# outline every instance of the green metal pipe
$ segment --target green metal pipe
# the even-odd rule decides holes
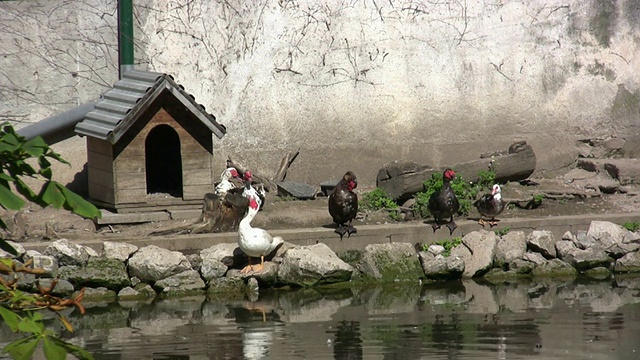
[[[118,40],[119,62],[119,77],[122,78],[123,73],[133,69],[134,65],[133,16],[133,7],[132,0],[118,0]]]

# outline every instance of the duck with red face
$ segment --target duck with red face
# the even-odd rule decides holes
[[[249,264],[241,270],[242,273],[257,272],[261,271],[264,266],[264,257],[268,255],[276,249],[283,242],[283,238],[278,236],[273,236],[263,229],[252,227],[251,222],[259,210],[259,206],[256,200],[252,195],[248,195],[249,205],[246,214],[239,224],[238,233],[238,243],[239,247],[249,258]],[[260,265],[251,265],[251,257],[260,257],[261,260]]]
[[[264,207],[266,194],[264,189],[261,185],[260,190],[256,189],[253,185],[253,174],[249,171],[245,171],[243,176],[244,182],[244,187],[242,195],[246,197],[252,196],[257,202],[259,206],[259,211]]]
[[[358,198],[354,190],[357,186],[357,178],[353,172],[347,171],[331,193],[328,200],[328,208],[333,220],[338,226],[335,232],[339,234],[341,239],[346,233],[349,238],[352,233],[357,233],[357,229],[351,225],[352,221],[356,217],[358,210]]]
[[[450,183],[456,176],[455,172],[451,169],[446,169],[443,173],[443,187],[439,190],[431,195],[428,202],[428,210],[434,217],[433,232],[440,228],[443,220],[449,219],[449,222],[445,225],[450,229],[450,236],[457,227],[453,219],[453,215],[459,211],[459,202],[453,190],[450,185]]]

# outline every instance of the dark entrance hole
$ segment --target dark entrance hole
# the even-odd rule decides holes
[[[180,145],[180,140],[178,135],[172,127],[168,125],[159,125],[152,129],[145,140],[146,172],[147,194],[160,193],[166,193],[175,197],[182,197],[182,169]]]

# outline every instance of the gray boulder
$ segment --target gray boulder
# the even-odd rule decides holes
[[[73,266],[62,266],[59,270],[60,277],[69,281],[77,287],[91,287],[95,288],[104,287],[113,290],[119,290],[131,284],[124,264],[116,259],[98,258],[91,258],[85,267]]]
[[[627,243],[618,243],[613,245],[604,251],[611,257],[615,259],[619,259],[627,254],[638,251],[640,248],[640,244],[633,242]]]
[[[513,271],[515,274],[519,275],[523,275],[530,274],[533,270],[535,268],[535,264],[531,262],[524,259],[516,259],[509,263],[509,271]]]
[[[229,263],[228,259],[233,258],[235,249],[238,247],[236,243],[221,243],[200,251],[200,256],[202,260],[200,267],[200,271],[203,278],[207,282],[214,278],[220,278],[224,276],[228,269],[228,266],[223,261]]]
[[[244,281],[240,278],[229,278],[226,277],[222,278],[215,278],[208,282],[206,290],[207,294],[242,294],[245,287]]]
[[[526,251],[527,244],[525,232],[519,231],[512,231],[499,238],[497,242],[494,260],[494,265],[503,268],[513,261],[523,256]]]
[[[132,254],[138,250],[138,247],[132,244],[121,242],[116,242],[104,241],[103,244],[103,249],[102,253],[105,258],[118,260],[122,262],[126,262]]]
[[[469,278],[482,275],[492,267],[495,254],[496,245],[499,238],[492,232],[483,230],[474,231],[466,235],[462,238],[462,244],[452,249],[450,256],[461,258],[466,266],[462,277]]]
[[[575,250],[578,250],[578,248],[574,242],[569,240],[565,240],[563,237],[563,240],[557,241],[555,244],[556,253],[560,259],[564,259],[568,254]]]
[[[154,282],[185,271],[191,269],[191,265],[185,255],[176,251],[172,251],[158,247],[154,245],[150,245],[139,249],[128,261],[129,273],[131,277],[135,276],[144,281]]]
[[[616,260],[614,271],[618,273],[636,273],[640,272],[640,252],[631,252]]]
[[[264,262],[264,266],[260,269],[256,270],[255,266],[252,271],[242,273],[240,269],[229,269],[226,275],[227,278],[232,278],[249,279],[253,278],[257,280],[261,283],[267,286],[273,286],[277,285],[278,281],[278,273],[279,265],[274,262]]]
[[[537,252],[541,254],[547,259],[556,258],[555,240],[553,234],[549,231],[540,231],[536,230],[527,236],[527,244],[529,249],[533,251]]]
[[[543,255],[537,252],[526,252],[523,256],[523,260],[527,261],[531,263],[535,266],[539,266],[543,264],[547,261]]]
[[[627,230],[616,224],[606,221],[592,221],[587,232],[587,237],[592,237],[595,241],[594,245],[601,249],[606,249],[618,243],[622,243],[628,230]]]
[[[90,248],[73,243],[66,239],[60,239],[50,244],[45,250],[43,254],[46,255],[53,256],[56,260],[59,266],[71,265],[72,266],[84,266],[87,262],[90,256],[90,253],[96,253],[92,250],[87,250]]]
[[[74,286],[68,281],[63,279],[57,279],[55,286],[51,289],[51,294],[55,296],[60,296],[65,297],[71,295],[75,290]],[[46,289],[51,287],[53,283],[54,279],[50,278],[43,278],[35,281],[41,288]],[[37,286],[34,286],[33,290],[39,293]]]
[[[102,302],[102,301],[107,302],[115,301],[117,296],[115,291],[102,287],[95,288],[89,287],[84,287],[84,293],[83,302],[93,302],[97,301]],[[78,291],[74,292],[71,296],[76,297],[82,289]]]
[[[41,277],[57,277],[59,268],[57,262],[53,256],[35,254],[31,257],[32,263],[31,267],[34,269],[40,269],[44,270],[44,274],[38,275]]]
[[[154,287],[159,293],[163,294],[178,295],[204,292],[205,287],[205,283],[198,272],[192,269],[190,269],[185,271],[168,277],[155,282]]]
[[[533,276],[561,277],[573,277],[577,276],[577,271],[574,267],[559,259],[551,259],[533,268],[532,273]]]
[[[461,258],[454,256],[445,257],[441,255],[435,255],[429,252],[418,252],[419,257],[424,273],[427,278],[439,280],[455,279],[460,278],[465,268],[465,263]]]
[[[17,279],[16,286],[19,290],[28,291],[32,288],[36,279],[36,275],[26,272],[18,271],[6,274],[4,273],[0,273],[0,278],[6,282],[4,283],[16,281]],[[11,260],[11,261],[16,269],[18,269],[24,266],[22,262],[16,259]]]
[[[424,276],[423,270],[414,247],[409,243],[385,243],[383,244],[370,244],[366,246],[361,259],[360,269],[364,276],[376,279],[381,282],[388,282],[406,280],[416,280]]]
[[[319,243],[311,246],[305,246],[298,248],[291,248],[283,256],[282,262],[278,268],[278,277],[282,282],[298,286],[307,287],[317,285],[349,281],[354,270],[353,267],[342,260],[324,243]]]
[[[598,267],[609,267],[612,262],[612,260],[605,251],[597,246],[583,250],[577,248],[571,251],[563,257],[563,260],[571,265],[581,272]]]

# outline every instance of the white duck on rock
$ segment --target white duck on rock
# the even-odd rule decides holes
[[[264,257],[268,255],[277,248],[280,244],[284,242],[282,238],[278,236],[274,237],[264,230],[259,228],[255,228],[251,226],[251,222],[259,210],[259,205],[254,196],[248,195],[249,205],[248,210],[244,218],[240,222],[238,230],[238,243],[240,248],[249,258],[249,264],[241,270],[241,273],[256,272],[261,271],[264,266]],[[260,265],[251,265],[251,257],[260,257],[261,260]]]

